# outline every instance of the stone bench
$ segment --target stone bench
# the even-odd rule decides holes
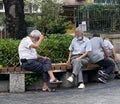
[[[28,71],[27,71],[21,67],[20,66],[18,67],[5,67],[0,69],[0,74],[9,74],[9,92],[25,92],[25,74],[30,74],[34,72]],[[53,63],[52,66],[53,72],[56,73],[60,73],[64,72],[65,73],[72,70],[72,66],[70,65],[65,64],[67,63]],[[94,64],[89,64],[85,66],[81,69],[84,71],[93,70],[97,68],[98,67],[99,67],[98,65]],[[65,83],[63,79],[63,83],[64,82],[63,84]]]

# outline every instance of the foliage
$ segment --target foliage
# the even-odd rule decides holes
[[[60,35],[50,35],[48,39],[43,40],[43,41],[39,48],[37,49],[38,53],[44,56],[44,55],[50,57],[53,62],[66,62],[68,55],[68,48],[70,44],[72,38],[73,37],[68,35],[64,35],[58,34]],[[18,54],[18,47],[20,40],[6,39],[1,39],[0,42],[0,65],[1,63],[4,67],[7,66],[11,66],[17,64],[19,61],[18,56],[17,52]],[[13,64],[8,63],[10,64],[7,63],[11,60],[11,63]]]
[[[32,83],[40,80],[41,78],[40,74],[29,74],[25,76],[25,84],[28,86],[32,84]]]
[[[58,33],[62,34],[66,33],[66,30],[68,26],[68,23],[64,21],[66,21],[66,18],[65,17],[61,17],[60,14],[61,13],[63,12],[62,5],[63,4],[59,4],[56,0],[40,0],[42,1],[35,0],[35,2],[27,0],[25,2],[28,6],[30,5],[34,6],[35,4],[39,9],[40,7],[41,12],[39,13],[27,15],[26,16],[25,21],[26,19],[27,27],[35,27],[41,31],[41,32],[45,34],[49,34],[53,33],[58,34]]]
[[[73,36],[63,35],[52,35],[49,37],[50,38],[43,41],[43,42],[37,51],[38,51],[38,53],[42,55],[47,56],[50,58],[51,58],[51,59],[53,63],[60,62],[66,62],[66,61],[68,57],[68,48],[70,44],[72,37]]]
[[[62,34],[66,33],[66,30],[68,26],[68,23],[66,22],[65,21],[66,18],[60,17],[60,15],[63,11],[62,7],[63,3],[58,0],[25,0],[25,5],[29,7],[30,11],[30,15],[28,15],[30,16],[26,15],[25,20],[28,28],[29,27],[34,27],[38,29],[44,34],[49,34],[53,33],[58,34],[58,33]],[[36,14],[32,14],[31,10],[33,9],[31,8],[35,6],[37,8],[36,10]],[[38,13],[37,11],[40,9],[40,10]]]
[[[4,14],[0,14],[0,26],[5,24],[5,15]]]
[[[117,3],[120,7],[120,0],[116,0]]]
[[[50,23],[49,28],[50,28],[48,32],[49,33],[57,33],[55,34],[59,33],[63,34],[66,33],[66,29],[68,28],[68,22],[65,22],[65,18],[61,17],[61,18],[56,19],[53,24],[53,22]]]
[[[45,34],[57,33],[61,33],[62,34],[66,32],[67,31],[65,31],[67,27],[67,23],[65,22],[65,18],[59,16],[59,14],[63,12],[62,7],[62,5],[54,1],[53,3],[53,0],[42,0],[41,4],[40,8],[41,6],[41,16],[40,20],[38,17],[38,22],[36,23],[36,27],[40,30]]]
[[[90,5],[80,6],[79,8],[79,12],[81,21],[87,21],[88,30],[94,30],[105,31],[109,32],[110,31],[118,31],[120,27],[119,23],[120,24],[119,20],[120,21],[119,19],[120,17],[118,8],[117,9],[116,5],[106,5],[96,4],[94,5]]]
[[[1,39],[0,42],[0,64],[2,64],[4,66],[12,66],[17,64],[18,62],[18,54],[17,53],[18,49],[17,49],[19,42],[19,40],[7,39]]]
[[[59,34],[57,33],[62,34],[66,33],[66,29],[68,28],[68,22],[65,22],[65,18],[61,17],[58,18],[53,21],[51,21],[45,26],[46,23],[44,24],[43,20],[38,21],[36,25],[36,27],[40,30],[45,34],[54,34],[52,33]]]
[[[25,16],[26,26],[29,27],[34,27],[35,25],[36,19],[36,15],[32,14],[34,15],[27,15]]]

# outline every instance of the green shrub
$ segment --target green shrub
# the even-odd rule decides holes
[[[0,14],[0,25],[5,25],[5,15],[4,14]]]
[[[61,17],[58,18],[53,21],[53,20],[48,21],[48,20],[37,19],[40,21],[37,21],[36,25],[37,29],[41,30],[41,32],[43,32],[45,34],[54,34],[52,33],[57,34],[65,34],[66,32],[67,27],[68,29],[68,22],[65,21],[65,18]],[[46,22],[47,20],[47,24]]]
[[[39,46],[39,50],[38,48],[37,50],[40,55],[48,56],[50,59],[51,57],[51,59],[53,63],[60,62],[66,62],[66,61],[68,57],[68,48],[70,44],[72,37],[67,35],[51,35],[49,38],[49,39],[44,40],[40,47]]]
[[[4,67],[7,66],[12,66],[16,65],[19,61],[17,60],[19,60],[18,57],[18,45],[20,41],[19,40],[7,39],[1,39],[0,42],[0,65],[1,63]]]
[[[55,33],[55,34],[59,33],[62,34],[66,33],[66,29],[68,28],[68,22],[65,22],[65,18],[61,17],[59,17],[59,18],[54,21],[55,22],[51,21],[48,25],[48,28],[47,33],[52,34],[50,33]]]
[[[39,17],[41,16],[33,15],[27,15],[25,16],[26,26],[29,27],[34,27],[41,31],[42,33],[47,34],[54,34],[52,33],[56,34],[60,33],[58,34],[62,34],[66,33],[66,29],[68,28],[68,22],[64,20],[67,18],[63,17],[60,17],[54,20],[55,21],[52,20],[48,21],[47,19],[43,20]],[[47,24],[46,22],[47,20]]]
[[[32,84],[32,83],[40,80],[41,78],[40,74],[27,74],[25,77],[25,82],[26,86],[28,86]]]
[[[34,27],[36,22],[36,15],[26,15],[25,18],[27,28],[28,27]]]
[[[49,35],[51,36],[47,39],[45,39],[37,50],[38,54],[45,56],[47,56],[51,58],[52,62],[56,63],[59,62],[66,62],[68,55],[68,48],[70,44],[72,37],[73,36],[65,35]],[[18,47],[20,40],[6,39],[1,39],[0,42],[0,64],[2,64],[4,66],[12,66],[16,65],[19,61],[18,54]]]

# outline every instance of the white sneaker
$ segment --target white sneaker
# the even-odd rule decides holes
[[[72,79],[74,78],[70,76],[67,80],[68,81],[72,83],[74,79]]]
[[[77,87],[80,89],[86,88],[85,87],[84,83],[82,83]]]

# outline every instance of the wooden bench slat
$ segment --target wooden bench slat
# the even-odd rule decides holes
[[[53,63],[52,66],[53,72],[64,72],[68,70],[72,70],[72,65],[69,65],[65,63]],[[8,67],[2,68],[1,67],[0,72],[5,73],[9,72],[7,73],[12,72],[10,73],[14,72],[18,72],[22,73],[20,72],[25,73],[31,73],[33,72],[27,71],[20,66],[17,67]],[[99,65],[95,64],[88,64],[81,69],[84,71],[91,70],[95,69],[99,67]]]
[[[15,71],[15,67],[8,67],[8,71],[10,72],[14,72]]]
[[[8,71],[8,67],[3,67],[5,68],[2,68],[1,72],[7,72]]]
[[[22,67],[16,67],[15,70],[17,72],[21,72],[22,71]]]

